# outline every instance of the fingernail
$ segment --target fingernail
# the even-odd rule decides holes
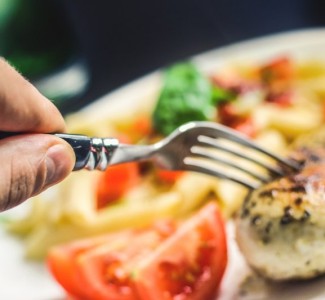
[[[46,154],[46,166],[47,168],[46,179],[45,181],[47,186],[54,184],[62,180],[72,171],[73,165],[71,154],[71,150],[66,146],[61,144],[57,144],[49,148]]]

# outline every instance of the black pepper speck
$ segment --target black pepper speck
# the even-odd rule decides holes
[[[254,226],[257,226],[261,224],[261,217],[260,215],[256,215],[254,216],[253,216],[251,220],[251,224]]]

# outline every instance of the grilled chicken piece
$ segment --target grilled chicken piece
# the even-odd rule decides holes
[[[306,279],[315,277],[325,273],[325,147],[320,148],[302,148],[294,153],[293,157],[305,160],[302,169],[298,173],[273,181],[252,192],[245,201],[236,219],[236,229],[238,245],[250,266],[260,274],[269,279],[278,280]]]

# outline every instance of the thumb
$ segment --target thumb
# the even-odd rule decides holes
[[[0,172],[0,211],[6,210],[19,204],[31,197],[38,194],[54,184],[59,182],[65,178],[72,170],[75,162],[75,156],[71,147],[63,140],[51,135],[36,134],[24,135],[7,138],[0,141],[0,159],[1,163]]]

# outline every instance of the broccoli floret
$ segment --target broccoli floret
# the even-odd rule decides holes
[[[190,121],[204,121],[213,119],[216,113],[216,106],[219,101],[227,101],[231,95],[226,91],[221,88],[212,85],[208,78],[201,74],[193,64],[185,62],[173,65],[165,70],[164,75],[164,84],[153,114],[153,124],[156,131],[164,135],[168,135],[178,127],[183,124]]]

